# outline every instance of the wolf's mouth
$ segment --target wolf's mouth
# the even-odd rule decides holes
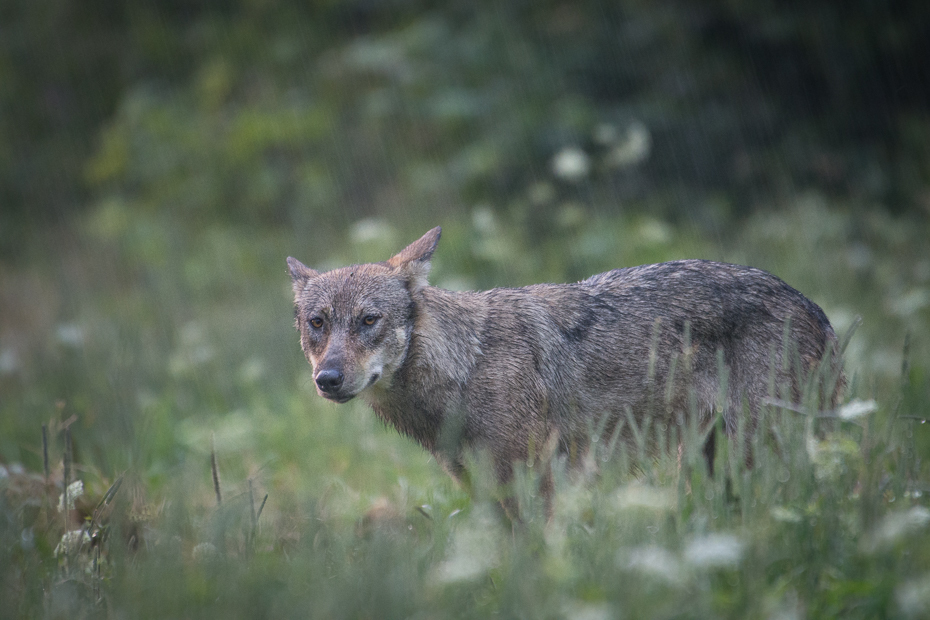
[[[352,393],[340,392],[327,392],[318,388],[317,390],[320,395],[329,400],[338,404],[343,404],[351,400],[357,396],[359,392],[370,387],[378,381],[382,376],[380,372],[375,372],[370,378],[363,388]]]
[[[318,390],[319,394],[328,400],[329,400],[338,404],[343,404],[349,401],[354,398],[357,394],[347,394],[329,393]]]

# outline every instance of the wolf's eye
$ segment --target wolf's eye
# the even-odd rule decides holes
[[[323,324],[323,319],[319,317],[312,317],[309,322],[312,327],[316,329],[322,328]]]
[[[375,324],[378,320],[380,316],[374,315],[366,315],[363,319],[363,323],[367,326],[371,326]]]

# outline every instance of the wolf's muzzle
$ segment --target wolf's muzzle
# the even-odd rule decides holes
[[[335,396],[342,387],[345,379],[344,375],[340,370],[324,369],[317,374],[315,381],[318,388],[323,394]]]

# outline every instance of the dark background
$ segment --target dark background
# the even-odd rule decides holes
[[[710,217],[723,222],[775,204],[788,193],[809,187],[895,213],[927,216],[930,167],[930,11],[921,0],[784,1],[534,2],[479,3],[408,0],[289,3],[272,0],[161,2],[7,0],[0,8],[0,250],[8,259],[35,229],[59,224],[114,195],[132,202],[132,209],[166,209],[195,225],[216,219],[249,225],[300,226],[326,218],[336,228],[355,217],[428,211],[439,214],[486,200],[505,212],[548,170],[550,160],[562,147],[579,146],[597,161],[609,144],[594,139],[596,127],[608,124],[621,139],[632,122],[649,132],[650,154],[627,165],[595,165],[583,183],[554,188],[595,210],[647,209],[667,217]],[[531,218],[542,227],[551,214],[542,206]]]

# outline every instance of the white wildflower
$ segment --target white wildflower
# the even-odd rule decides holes
[[[691,564],[699,567],[718,568],[736,567],[742,555],[744,546],[736,536],[729,534],[711,534],[692,540],[685,548],[684,557]]]
[[[923,576],[912,579],[902,584],[895,589],[895,602],[905,618],[926,618],[930,613],[930,574],[924,574]]]
[[[615,498],[615,505],[619,509],[641,508],[655,510],[667,510],[672,508],[674,504],[672,494],[666,490],[641,484],[629,484],[619,490]]]
[[[67,495],[67,510],[73,510],[75,506],[75,499],[83,495],[84,492],[83,481],[77,480],[68,485],[66,494],[64,493],[59,496],[58,509],[59,512],[65,512],[65,495]]]
[[[471,516],[468,522],[462,524],[455,532],[449,556],[437,568],[433,578],[440,583],[452,583],[472,580],[481,577],[490,569],[497,565],[499,557],[499,543],[491,512],[478,509]]]
[[[869,552],[890,548],[908,536],[926,527],[930,522],[930,510],[922,506],[915,506],[907,510],[894,512],[885,516],[869,537],[863,541],[863,550]]]
[[[642,123],[637,121],[630,124],[622,141],[616,140],[613,148],[607,158],[606,165],[616,168],[625,168],[639,163],[645,160],[650,156],[652,148],[652,137],[647,127]]]
[[[83,546],[91,543],[91,538],[87,531],[82,530],[72,530],[65,533],[56,547],[54,553],[55,557],[62,555],[69,555],[81,549]]]
[[[556,154],[552,161],[552,170],[554,175],[565,180],[574,182],[580,180],[588,175],[590,171],[591,165],[589,156],[579,147],[566,147]]]
[[[368,218],[357,221],[352,227],[350,233],[350,238],[353,243],[361,245],[372,243],[376,243],[393,244],[396,234],[394,230],[390,224],[384,220],[376,218]]]
[[[84,329],[79,325],[75,323],[63,323],[56,326],[55,334],[56,338],[60,344],[74,348],[82,346],[84,342]]]
[[[837,415],[844,420],[853,420],[873,412],[877,409],[877,404],[875,400],[868,400],[864,401],[859,399],[854,399],[840,408]]]
[[[662,547],[652,545],[648,545],[621,552],[618,556],[618,565],[637,572],[654,577],[660,578],[674,584],[682,582],[684,576],[681,562],[678,557]]]
[[[218,554],[217,548],[213,543],[205,542],[195,546],[192,551],[192,556],[195,561],[203,561],[215,558]]]
[[[21,366],[18,354],[17,354],[16,350],[10,347],[7,347],[0,350],[0,375],[5,375],[12,374],[18,371]]]
[[[563,606],[563,613],[565,617],[574,620],[611,620],[617,617],[617,613],[609,603],[603,602],[592,602],[574,601]]]
[[[782,506],[775,506],[770,511],[771,517],[777,521],[788,523],[799,523],[802,521],[803,517],[801,513],[794,509]]]

